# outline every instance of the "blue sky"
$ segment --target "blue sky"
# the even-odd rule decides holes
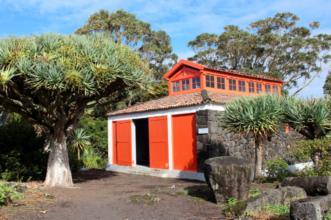
[[[89,15],[101,9],[105,9],[112,11],[123,9],[135,14],[139,18],[152,24],[153,29],[163,29],[171,36],[173,48],[180,58],[186,58],[194,53],[187,46],[187,42],[202,32],[220,33],[225,25],[233,24],[241,27],[245,27],[253,21],[274,15],[277,12],[283,12],[288,11],[297,14],[301,19],[300,24],[308,25],[312,20],[321,22],[321,27],[317,32],[327,33],[331,34],[331,0],[230,0],[160,0],[156,1],[150,0],[62,0],[0,0],[0,36],[42,34],[40,33],[54,32],[66,34],[71,33],[84,24]],[[321,74],[299,95],[304,97],[323,96],[322,88],[328,69],[330,69],[330,65],[325,65]]]

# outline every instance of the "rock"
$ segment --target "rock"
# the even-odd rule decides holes
[[[245,211],[246,213],[253,212],[263,209],[266,205],[276,205],[281,204],[288,205],[292,202],[301,199],[308,197],[304,189],[297,187],[289,186],[287,187],[283,187],[276,189],[270,189],[265,191],[259,196],[255,198],[251,198],[247,201],[247,205]]]
[[[281,185],[284,186],[295,186],[303,188],[307,193],[307,194],[311,196],[322,195],[326,195],[330,193],[331,191],[331,177],[329,176],[315,176],[313,177],[289,177],[284,180],[283,181]]]
[[[246,160],[234,157],[226,156],[211,158],[205,161],[205,178],[209,186],[212,190],[214,194],[217,203],[221,203],[225,202],[230,198],[235,198],[239,200],[246,200],[248,197],[249,188],[250,188],[251,177],[253,174],[253,166]]]
[[[328,196],[324,196],[312,197],[296,201],[291,203],[290,210],[290,215],[292,220],[322,220],[325,214],[331,206],[331,195],[326,195]]]

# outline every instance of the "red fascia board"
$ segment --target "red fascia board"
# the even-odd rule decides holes
[[[191,62],[187,60],[181,60],[173,66],[174,67],[170,69],[163,77],[164,79],[169,80],[171,77],[172,76],[183,66],[187,66],[195,69],[202,70],[205,68],[203,65]]]

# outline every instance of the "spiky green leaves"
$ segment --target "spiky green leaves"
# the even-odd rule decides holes
[[[226,106],[225,112],[221,120],[222,120],[224,127],[230,131],[239,132],[246,134],[263,137],[266,137],[274,133],[278,130],[283,117],[282,105],[279,97],[273,96],[261,96],[254,98],[241,98],[233,102]]]
[[[6,85],[15,75],[15,69],[1,69],[0,72],[0,84],[2,87],[6,86]]]
[[[145,63],[142,62],[140,58],[126,47],[113,43],[105,35],[83,36],[74,35],[68,36],[63,36],[51,34],[38,37],[7,39],[0,40],[0,50],[4,52],[0,56],[0,69],[3,69],[2,82],[12,79],[12,75],[18,74],[22,75],[26,84],[33,90],[45,89],[60,92],[64,92],[68,90],[86,94],[97,93],[106,88],[109,84],[117,79],[122,79],[126,85],[143,88],[142,84],[148,83],[148,77],[145,76],[149,71]],[[10,69],[9,73],[6,69]]]

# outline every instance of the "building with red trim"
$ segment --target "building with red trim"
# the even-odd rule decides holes
[[[201,144],[201,140],[208,138],[214,128],[205,123],[205,116],[201,117],[201,113],[208,111],[215,113],[225,111],[225,104],[241,96],[256,96],[268,93],[281,94],[283,81],[269,77],[252,75],[221,69],[217,70],[208,68],[202,65],[187,61],[182,59],[169,71],[164,75],[164,79],[168,81],[168,96],[131,106],[108,114],[108,142],[109,162],[107,168],[109,170],[124,172],[143,173],[167,177],[176,177],[190,179],[203,179],[202,168],[203,161],[210,156]]]

